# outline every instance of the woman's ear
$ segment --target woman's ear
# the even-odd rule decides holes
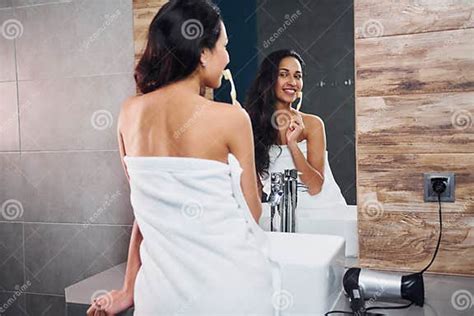
[[[208,63],[210,57],[210,53],[211,53],[209,49],[208,48],[204,48],[201,52],[200,63],[202,67],[206,67]]]

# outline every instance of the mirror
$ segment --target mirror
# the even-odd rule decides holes
[[[313,205],[328,202],[327,199],[334,199],[334,189],[339,189],[348,205],[356,205],[355,121],[354,74],[354,18],[352,0],[301,1],[274,1],[259,0],[239,2],[231,1],[219,3],[229,36],[228,50],[231,57],[231,62],[228,67],[232,72],[237,89],[238,100],[243,104],[262,60],[270,53],[282,49],[291,49],[300,54],[306,64],[303,78],[304,86],[301,112],[319,116],[325,123],[327,160],[338,188],[330,188],[332,193],[321,200],[315,199]],[[223,81],[223,86],[215,91],[214,99],[231,103],[229,95],[230,88],[227,81]]]

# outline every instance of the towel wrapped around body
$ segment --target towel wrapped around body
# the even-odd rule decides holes
[[[240,186],[241,167],[235,156],[229,153],[227,164],[216,160],[186,157],[123,157],[130,177],[131,201],[135,216],[143,238],[140,248],[141,265],[135,284],[134,300],[136,316],[161,315],[236,315],[279,315],[279,309],[272,304],[272,296],[281,289],[281,274],[279,265],[271,257],[270,243],[267,236],[252,217]]]

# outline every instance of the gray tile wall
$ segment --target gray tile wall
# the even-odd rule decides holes
[[[135,93],[133,70],[134,57],[132,0],[0,0],[0,315],[65,315],[64,287],[125,261],[127,253],[133,215],[129,200],[129,189],[120,163],[116,138],[116,122],[121,103],[129,96]]]

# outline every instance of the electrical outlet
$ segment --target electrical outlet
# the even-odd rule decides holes
[[[440,197],[442,202],[455,202],[455,173],[424,173],[424,202],[437,202],[438,198],[437,193],[433,191],[432,184],[432,179],[441,178],[445,181],[446,185],[446,190],[442,193]]]

